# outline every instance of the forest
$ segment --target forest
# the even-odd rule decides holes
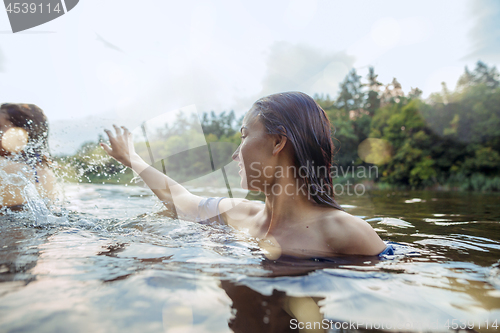
[[[353,68],[339,86],[339,91],[324,95],[314,95],[314,99],[326,112],[332,125],[335,148],[334,166],[341,169],[376,166],[379,172],[366,176],[359,177],[356,173],[340,173],[334,183],[363,183],[373,188],[386,189],[425,189],[495,191],[500,191],[500,78],[496,67],[478,61],[473,71],[466,67],[453,92],[442,82],[442,91],[433,93],[424,101],[421,89],[412,88],[406,96],[396,77],[389,83],[379,82],[375,69],[371,67],[367,76],[363,78]],[[237,118],[234,111],[212,112],[203,112],[201,120],[179,113],[171,125],[158,129],[152,137],[148,138],[148,144],[139,144],[135,147],[141,156],[170,156],[152,163],[160,170],[180,182],[192,179],[211,172],[230,162],[231,155],[240,142],[239,128],[243,118]],[[99,183],[129,183],[133,177],[133,173],[106,156],[98,144],[102,137],[95,142],[85,142],[75,155],[58,158],[57,163],[66,171],[68,180],[73,181]],[[198,139],[195,129],[201,122],[204,138],[211,149],[189,148],[192,141]],[[206,159],[201,157],[207,150],[209,155]]]

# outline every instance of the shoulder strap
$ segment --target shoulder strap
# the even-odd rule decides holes
[[[196,222],[204,224],[215,224],[213,223],[225,224],[225,223],[220,214],[219,207],[219,202],[226,197],[210,197],[202,199],[198,206],[198,216]]]

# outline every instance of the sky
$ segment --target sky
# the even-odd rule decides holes
[[[452,90],[466,65],[473,69],[478,59],[497,67],[500,63],[500,0],[391,1],[387,0],[373,1],[294,0],[286,1],[179,1],[81,0],[75,8],[59,18],[26,31],[12,34],[6,11],[0,11],[0,102],[21,102],[38,104],[48,116],[51,129],[50,142],[52,152],[56,154],[72,154],[84,141],[96,140],[99,133],[114,122],[134,129],[144,121],[193,104],[199,112],[233,110],[240,116],[259,98],[276,92],[299,90],[311,95],[318,93],[337,95],[340,83],[352,67],[365,77],[369,66],[373,66],[381,82],[390,83],[395,76],[407,93],[413,87],[422,88],[424,97],[441,90],[443,80]]]

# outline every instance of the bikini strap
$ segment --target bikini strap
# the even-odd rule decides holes
[[[220,201],[226,197],[210,197],[208,198],[203,198],[198,206],[198,216],[196,222],[210,225],[218,223],[219,224],[225,224],[225,223],[221,215],[220,216],[219,205]]]

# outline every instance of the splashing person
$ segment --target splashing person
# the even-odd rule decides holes
[[[43,111],[34,104],[19,104],[7,103],[0,106],[0,208],[7,207],[14,209],[22,208],[27,199],[23,192],[29,182],[34,185],[40,197],[52,199],[54,194],[55,177],[50,167],[51,160],[48,145],[48,121]]]
[[[166,206],[175,201],[176,208],[189,216],[207,216],[238,229],[243,230],[260,240],[261,247],[269,253],[268,258],[277,258],[283,255],[302,257],[329,257],[339,255],[364,255],[371,256],[390,253],[392,248],[386,245],[367,222],[344,211],[334,199],[332,179],[329,171],[333,160],[334,146],[332,140],[331,125],[324,110],[308,95],[298,92],[288,92],[267,96],[256,101],[244,118],[241,130],[241,143],[232,156],[240,168],[241,186],[247,190],[264,192],[266,198],[265,203],[234,198],[203,198],[193,194],[167,176],[148,165],[134,150],[131,133],[125,128],[115,127],[115,134],[106,130],[111,145],[101,144],[109,155],[136,172]]]

